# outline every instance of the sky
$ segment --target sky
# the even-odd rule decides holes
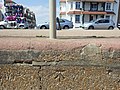
[[[34,12],[36,16],[36,23],[39,24],[46,22],[49,22],[49,0],[12,0],[14,1],[18,4],[21,4],[26,7],[30,8],[30,10]],[[56,0],[57,5],[56,10],[57,8],[57,17],[59,17],[59,0]]]

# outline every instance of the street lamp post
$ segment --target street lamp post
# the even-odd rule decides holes
[[[50,26],[50,30],[49,35],[50,33],[49,38],[52,39],[56,39],[56,0],[49,0],[49,14]]]

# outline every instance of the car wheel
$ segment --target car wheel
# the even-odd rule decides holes
[[[69,26],[64,26],[63,29],[69,29]]]
[[[27,29],[28,29],[28,27],[24,28]]]
[[[24,26],[22,25],[18,27],[21,29],[24,29]]]
[[[115,28],[112,26],[111,26],[107,29],[112,30]]]
[[[94,27],[93,26],[89,26],[88,30],[89,29],[94,29]]]
[[[45,26],[41,26],[40,29],[47,29],[47,27]]]
[[[5,29],[5,27],[4,26],[0,26],[0,29]]]

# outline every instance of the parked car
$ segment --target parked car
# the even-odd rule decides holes
[[[1,21],[0,24],[0,29],[12,29],[12,28],[16,29],[18,27],[18,23],[15,21],[11,21],[3,20],[5,21]]]
[[[117,26],[118,28],[119,30],[120,28],[120,24],[119,22]]]
[[[115,24],[112,20],[108,19],[105,19],[102,18],[98,19],[94,21],[92,21],[88,23],[84,23],[81,27],[85,29],[114,29],[115,25]]]
[[[65,19],[59,19],[61,29],[68,29],[73,28],[73,22],[70,21]],[[45,22],[47,23],[42,24],[37,26],[38,29],[49,29],[49,23]],[[59,29],[59,27],[58,23],[56,23],[57,29]]]
[[[7,20],[9,19],[7,19],[3,21],[0,22],[0,29],[27,29],[31,26],[30,25],[26,19],[25,17],[20,17],[18,18],[14,19],[16,20],[12,19]]]
[[[28,22],[27,22],[25,17],[21,17],[17,19],[18,27],[18,28],[23,29],[28,29],[29,27],[29,26]]]

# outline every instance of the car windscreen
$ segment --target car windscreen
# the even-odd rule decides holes
[[[89,22],[91,23],[95,21],[96,20],[92,20],[92,21]]]
[[[64,20],[60,19],[59,20],[60,23],[66,22]]]

